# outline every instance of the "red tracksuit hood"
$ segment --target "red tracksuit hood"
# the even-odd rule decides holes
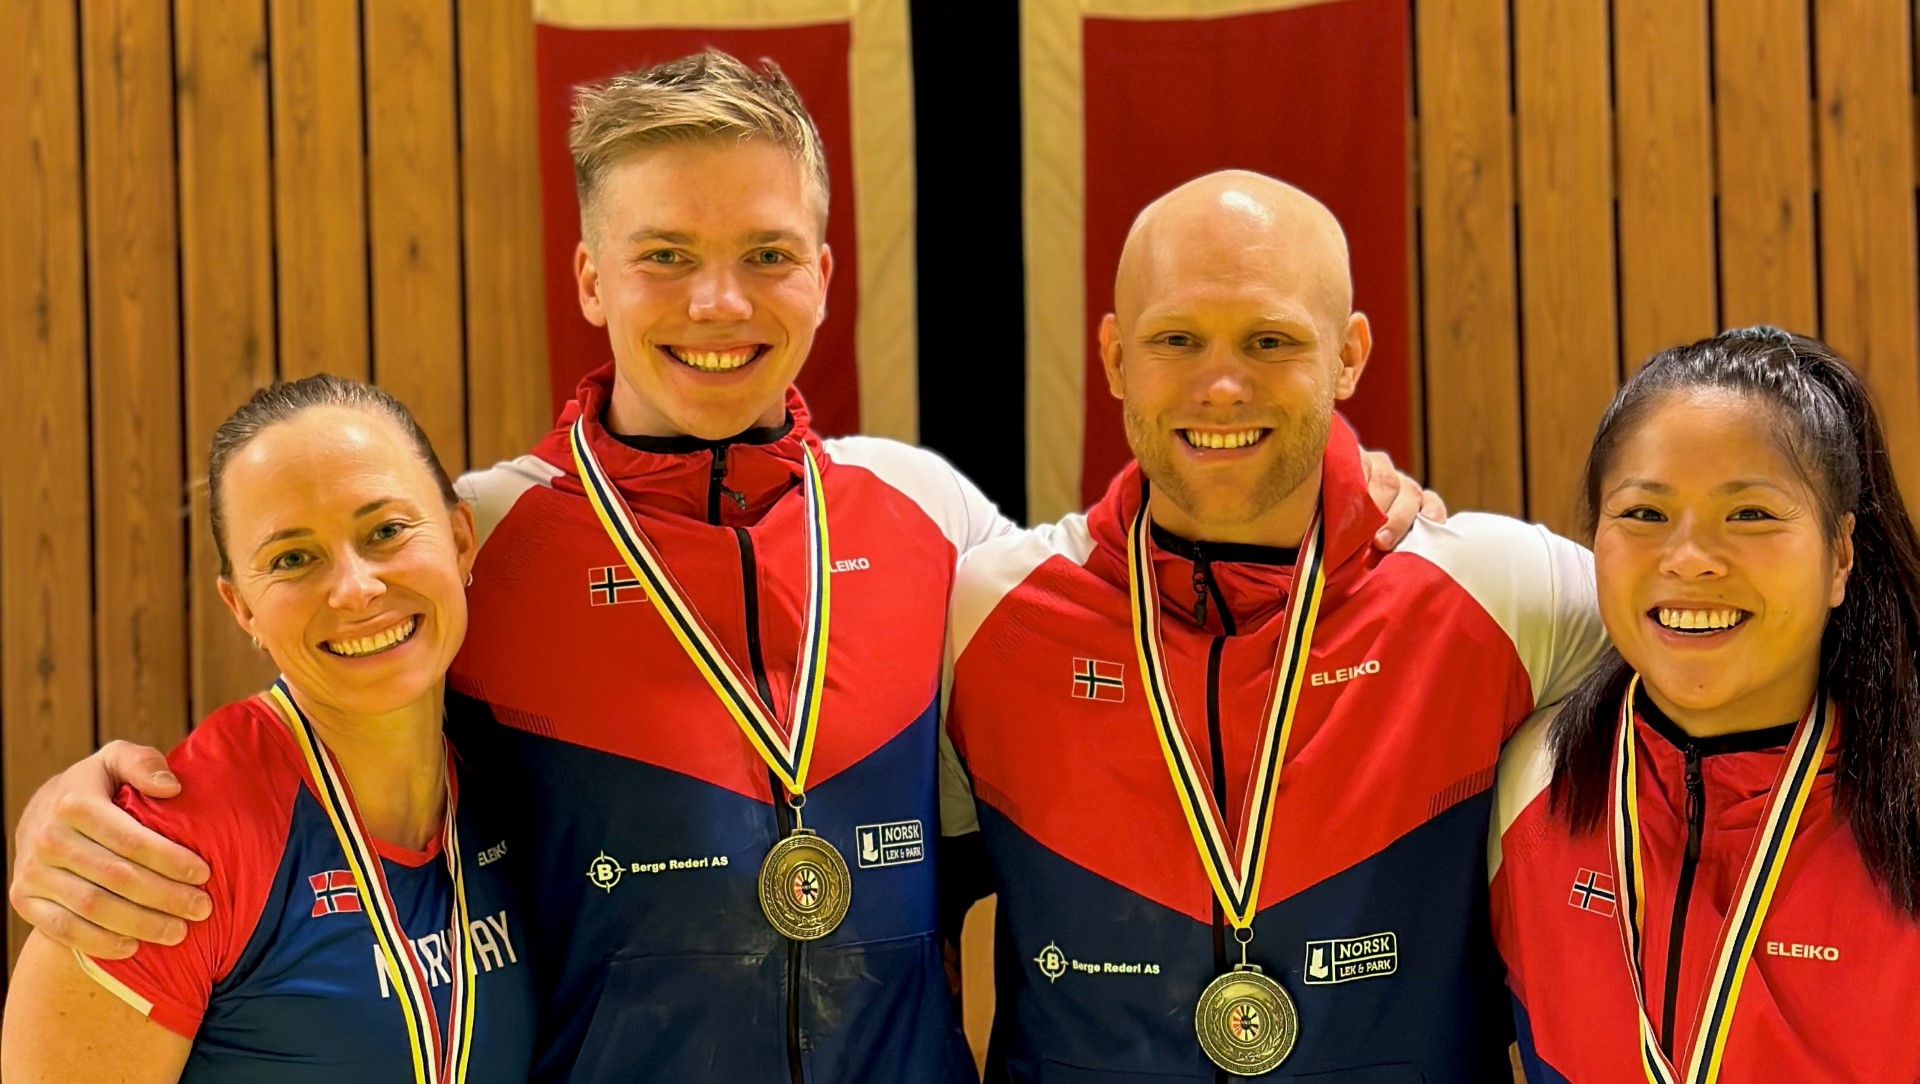
[[[585,415],[587,439],[603,467],[632,506],[659,514],[707,521],[714,506],[715,456],[724,458],[719,481],[724,491],[717,505],[722,523],[733,527],[753,524],[801,478],[802,448],[812,448],[824,471],[828,469],[804,399],[791,384],[786,391],[787,418],[783,425],[752,429],[714,442],[695,437],[629,438],[630,444],[606,430],[603,417],[611,397],[614,366],[610,363],[582,377],[574,398],[564,407],[553,430],[537,443],[532,453],[565,472],[553,482],[556,489],[573,494],[582,491],[570,448],[569,431],[575,419]]]
[[[1196,575],[1198,559],[1205,557],[1206,573],[1227,604],[1239,633],[1264,622],[1285,607],[1291,588],[1293,569],[1288,552],[1265,547],[1181,540],[1156,530],[1153,549],[1156,574],[1164,606],[1163,619],[1219,630],[1223,627],[1216,605],[1198,605],[1200,581]],[[1330,585],[1344,570],[1368,559],[1372,537],[1386,521],[1366,489],[1357,439],[1344,420],[1335,416],[1322,462],[1322,497],[1326,526],[1325,559]],[[1136,460],[1126,465],[1088,515],[1088,527],[1098,546],[1087,567],[1110,582],[1126,584],[1127,537],[1141,499],[1141,470]]]

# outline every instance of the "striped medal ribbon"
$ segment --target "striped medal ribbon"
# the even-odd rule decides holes
[[[347,781],[332,753],[324,746],[281,677],[267,693],[291,724],[319,799],[328,816],[360,892],[361,899],[406,1024],[415,1084],[459,1084],[466,1079],[470,1064],[475,1015],[475,960],[457,824],[457,797],[452,782],[452,751],[447,748],[448,784],[442,847],[452,880],[452,947],[448,963],[451,976],[449,1025],[443,1038],[425,969],[411,948],[371,836],[361,821]]]
[[[1219,1067],[1240,1075],[1257,1075],[1274,1069],[1291,1051],[1297,1033],[1298,1015],[1285,989],[1246,960],[1271,836],[1272,814],[1325,585],[1324,520],[1317,509],[1294,566],[1294,597],[1286,616],[1286,633],[1273,667],[1273,679],[1239,830],[1230,837],[1172,693],[1161,628],[1160,601],[1151,553],[1147,485],[1143,479],[1141,501],[1130,532],[1128,562],[1132,628],[1146,699],[1170,776],[1210,883],[1241,948],[1241,963],[1209,984],[1196,1007],[1196,1030],[1203,1050]]]
[[[1647,1084],[1713,1084],[1718,1080],[1736,1007],[1763,922],[1775,896],[1799,822],[1832,739],[1837,708],[1821,689],[1796,727],[1788,755],[1770,795],[1753,848],[1747,858],[1739,889],[1721,929],[1684,1076],[1676,1069],[1659,1043],[1658,1033],[1648,1015],[1640,967],[1645,896],[1641,855],[1633,705],[1640,678],[1633,676],[1621,706],[1613,758],[1610,800],[1611,850],[1616,883],[1626,895],[1616,914],[1638,1011],[1640,1056]]]
[[[776,844],[763,866],[759,893],[763,911],[778,931],[795,940],[814,940],[833,931],[847,912],[852,885],[844,859],[828,842],[801,825],[800,814],[818,730],[818,716],[825,683],[830,617],[830,555],[824,486],[812,449],[803,447],[802,491],[808,576],[799,654],[785,726],[760,696],[748,671],[731,657],[680,586],[588,444],[584,417],[575,420],[570,435],[573,457],[588,498],[610,540],[685,653],[768,768],[782,783],[795,816],[795,830]]]

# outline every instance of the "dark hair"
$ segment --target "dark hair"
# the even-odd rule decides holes
[[[1766,407],[1787,456],[1814,493],[1828,538],[1838,542],[1846,515],[1853,514],[1853,566],[1842,603],[1828,617],[1821,644],[1820,679],[1844,711],[1834,805],[1848,823],[1867,867],[1900,911],[1920,916],[1920,652],[1920,544],[1897,487],[1889,451],[1867,389],[1847,363],[1820,341],[1765,326],[1734,331],[1657,354],[1621,388],[1600,422],[1585,470],[1585,515],[1589,538],[1597,524],[1601,481],[1621,444],[1665,396],[1700,389],[1730,390]],[[1549,806],[1578,829],[1592,829],[1605,817],[1614,727],[1632,671],[1616,651],[1611,651],[1565,701],[1549,732],[1554,769]]]
[[[211,442],[208,470],[210,524],[222,578],[232,575],[225,538],[223,479],[228,463],[268,427],[292,420],[310,408],[338,406],[372,411],[391,419],[409,439],[418,457],[429,470],[449,508],[459,502],[450,478],[411,412],[387,391],[364,381],[320,374],[260,388],[216,429]]]

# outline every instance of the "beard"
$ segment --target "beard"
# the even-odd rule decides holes
[[[1255,522],[1298,490],[1321,464],[1330,432],[1333,400],[1330,394],[1303,411],[1284,412],[1261,443],[1269,446],[1264,467],[1249,481],[1241,484],[1219,475],[1224,472],[1193,470],[1173,445],[1184,440],[1169,425],[1150,423],[1129,400],[1122,409],[1129,446],[1151,485],[1194,521],[1215,528],[1234,528]]]

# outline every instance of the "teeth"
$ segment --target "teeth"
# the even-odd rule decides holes
[[[743,366],[755,357],[756,349],[751,347],[733,351],[719,352],[672,349],[671,352],[675,358],[690,366],[703,371],[714,372],[729,371]]]
[[[351,640],[327,641],[324,646],[332,653],[346,657],[360,657],[383,651],[409,639],[416,630],[417,618],[410,617],[404,622],[374,635]]]
[[[1732,627],[1742,622],[1746,616],[1742,611],[1735,609],[1700,610],[1694,609],[1680,609],[1663,607],[1658,610],[1657,619],[1663,627],[1684,631],[1719,630]]]
[[[1255,443],[1262,437],[1264,429],[1249,429],[1230,433],[1204,432],[1193,430],[1182,430],[1183,435],[1189,444],[1198,448],[1217,449],[1221,450],[1241,448]]]

